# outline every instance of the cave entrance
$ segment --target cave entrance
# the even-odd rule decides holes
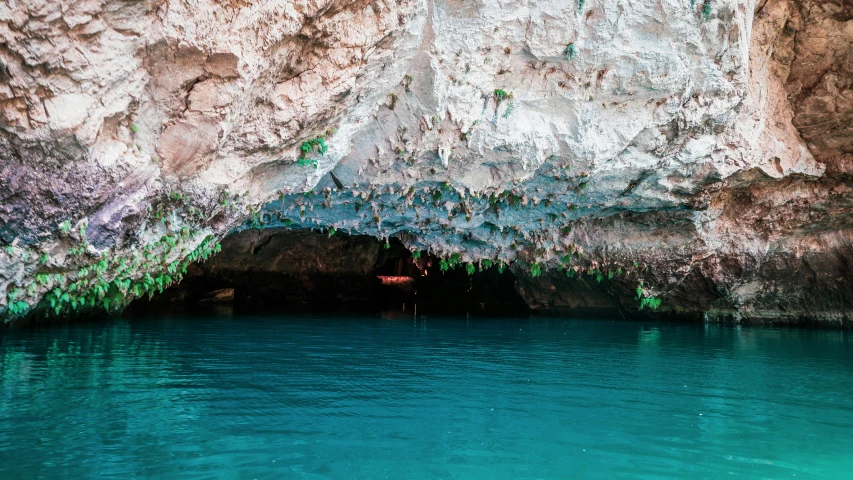
[[[322,233],[313,231],[272,228],[247,230],[230,235],[222,241],[222,252],[203,263],[191,266],[184,280],[153,299],[136,300],[131,306],[131,312],[170,309],[191,310],[212,308],[243,312],[296,312],[305,311],[378,313],[399,312],[406,314],[451,314],[526,315],[530,312],[515,288],[516,278],[508,269],[501,273],[495,268],[468,274],[462,266],[443,272],[439,268],[439,259],[425,252],[416,260],[398,239],[391,239],[387,244],[373,237]]]

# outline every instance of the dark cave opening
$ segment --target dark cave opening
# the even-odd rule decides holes
[[[527,315],[531,312],[516,289],[516,276],[507,268],[500,274],[495,267],[469,274],[462,264],[442,273],[437,256],[424,252],[416,260],[398,239],[391,238],[387,244],[373,237],[341,234],[331,235],[314,231],[281,229],[245,230],[226,237],[222,243],[222,252],[205,263],[192,265],[183,281],[151,299],[145,298],[134,301],[127,310],[130,315],[151,313],[164,310],[199,311],[214,309],[237,313],[262,312],[347,312],[371,313],[396,311],[440,314]]]

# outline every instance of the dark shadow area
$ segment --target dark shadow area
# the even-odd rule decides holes
[[[240,314],[255,312],[344,312],[348,313],[409,312],[440,314],[527,315],[531,312],[515,288],[516,277],[507,269],[500,274],[495,267],[469,275],[462,264],[443,273],[439,267],[439,259],[425,252],[417,259],[395,238],[387,244],[368,236],[333,235],[302,230],[267,229],[238,232],[222,240],[222,252],[205,263],[192,266],[183,281],[151,299],[135,300],[128,309],[128,315],[134,316],[166,311],[209,311]]]
[[[568,278],[566,271],[551,269],[533,277],[521,263],[500,272],[495,266],[469,274],[464,263],[458,263],[446,271],[441,271],[439,258],[424,252],[416,259],[397,238],[385,243],[371,236],[355,236],[278,228],[247,230],[230,235],[222,241],[222,252],[203,263],[191,265],[183,281],[151,299],[145,298],[134,301],[125,313],[130,316],[164,313],[236,314],[263,313],[280,314],[314,312],[354,314],[410,315],[417,314],[511,316],[548,316],[629,320],[653,320],[675,322],[699,322],[710,321],[743,325],[764,325],[777,324],[815,327],[850,328],[847,319],[832,324],[822,323],[807,315],[791,316],[782,309],[745,316],[728,304],[707,275],[695,269],[664,294],[665,307],[658,310],[641,309],[636,290],[640,279],[654,285],[666,285],[670,281],[653,272],[636,275],[605,275],[601,278],[578,274]]]

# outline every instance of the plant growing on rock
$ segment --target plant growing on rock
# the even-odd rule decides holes
[[[499,104],[505,100],[509,100],[509,99],[513,98],[513,94],[502,89],[496,89],[493,91],[493,95],[497,103]]]
[[[512,102],[513,94],[502,89],[495,89],[493,92],[493,96],[496,102],[496,116],[497,114],[497,110],[500,106],[503,101],[509,101],[508,107],[504,113],[501,117],[506,118],[510,115],[514,107],[514,103]]]
[[[574,44],[575,43],[569,43],[566,47],[563,52],[563,56],[566,60],[570,61],[574,59],[576,55],[576,48]]]
[[[20,299],[23,293],[22,289],[14,288],[7,293],[7,306],[9,313],[15,316],[26,313],[29,309],[30,305],[25,301]]]
[[[507,118],[510,116],[514,109],[514,101],[510,100],[504,113],[501,117],[502,118]]]
[[[537,277],[541,275],[542,273],[542,268],[540,264],[536,262],[532,262],[530,265],[530,272],[532,277]]]
[[[639,302],[639,307],[642,311],[645,307],[649,307],[653,310],[657,310],[661,303],[660,299],[650,295],[644,290],[642,281],[640,281],[636,290],[637,294],[637,299]]]
[[[439,263],[440,269],[443,273],[450,269],[455,268],[461,260],[461,255],[458,253],[453,253],[448,257],[441,259]]]
[[[704,3],[702,13],[705,20],[705,21],[709,21],[712,11],[711,0],[704,0]]]
[[[328,148],[325,142],[325,135],[304,141],[300,147],[300,157],[297,163],[301,166],[313,166],[314,168],[318,168],[318,163],[316,159],[310,158],[307,156],[315,152],[320,154],[321,156],[325,154]]]

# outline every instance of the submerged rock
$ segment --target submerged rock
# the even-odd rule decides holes
[[[209,257],[227,233],[257,227],[312,228],[398,239],[408,248],[433,254],[449,268],[513,263],[521,294],[535,310],[546,312],[602,303],[579,293],[577,282],[611,282],[621,305],[688,313],[698,318],[845,324],[850,307],[851,171],[853,167],[853,120],[850,9],[844,2],[716,0],[557,2],[362,1],[225,3],[204,0],[195,2],[52,2],[0,7],[0,245],[0,316],[6,319],[121,309],[133,298],[157,293],[181,279],[191,262]],[[286,258],[277,264],[283,271],[300,265]]]

